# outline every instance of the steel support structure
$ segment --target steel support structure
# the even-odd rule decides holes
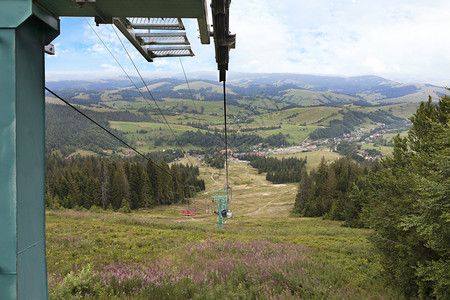
[[[211,33],[208,20],[206,0],[55,0],[0,0],[0,296],[0,300],[21,299],[39,300],[48,298],[45,247],[45,96],[44,47],[59,35],[59,16],[89,16],[103,20],[115,18],[137,17],[146,18],[197,18],[201,42],[209,45]],[[234,47],[234,35],[229,34],[227,14],[230,0],[214,0],[214,15],[220,15],[214,24],[216,36],[220,41],[216,46],[216,54],[223,81],[228,65],[228,50]],[[228,204],[228,194],[219,199],[226,208]],[[52,47],[47,47],[48,51],[53,52]]]
[[[44,148],[45,134],[44,81],[44,47],[59,34],[59,20],[33,5],[32,0],[17,0],[13,1],[0,1],[0,206],[0,300],[17,299],[48,299],[45,248],[45,223]]]
[[[228,210],[229,208],[229,200],[228,191],[226,190],[224,191],[214,191],[213,194],[213,202],[214,202],[219,205],[218,206],[219,221],[218,222],[218,228],[221,229],[223,228],[223,224],[225,223],[224,218],[222,215],[222,210]]]

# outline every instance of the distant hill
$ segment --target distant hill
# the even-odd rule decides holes
[[[368,105],[375,105],[392,103],[417,102],[424,101],[430,94],[434,99],[439,95],[445,94],[447,90],[442,87],[427,84],[415,83],[401,83],[375,76],[341,77],[282,73],[284,74],[233,74],[227,84],[228,99],[232,101],[251,100],[257,97],[267,97],[276,102],[303,106],[320,105],[329,105],[347,103],[362,103]],[[139,79],[134,80],[141,93],[134,86],[128,79],[115,79],[84,81],[63,81],[46,83],[48,87],[57,91],[64,97],[77,104],[92,105],[107,101],[126,101],[130,102],[141,101],[143,96],[148,97],[147,90]],[[193,76],[189,86],[190,92],[184,79],[170,78],[153,79],[146,81],[154,97],[159,101],[170,99],[189,99],[193,96],[195,100],[206,101],[221,101],[222,85],[216,81]]]
[[[283,145],[299,145],[309,137],[313,140],[335,138],[340,138],[362,128],[381,128],[392,136],[408,128],[409,124],[407,120],[414,112],[419,102],[427,100],[429,94],[434,96],[447,90],[437,86],[422,84],[403,84],[374,76],[366,76],[346,78],[340,77],[288,74],[242,74],[231,77],[227,85],[227,111],[229,146],[235,150],[245,152],[257,145],[276,147]],[[184,78],[166,78],[146,80],[147,87],[134,78],[137,88],[127,80],[119,79],[109,80],[49,82],[45,84],[70,102],[80,105],[90,116],[119,133],[121,137],[142,152],[157,151],[176,147],[180,143],[186,150],[210,149],[222,146],[221,137],[223,133],[223,104],[222,85],[216,81],[193,76],[188,86]],[[112,141],[110,137],[98,131],[74,112],[60,105],[49,105],[61,102],[47,95],[47,151],[59,150],[68,154],[80,149],[103,154],[106,149],[108,153],[119,152],[122,146]],[[386,139],[382,145],[388,145]]]
[[[279,91],[280,96],[292,93],[293,90],[299,92],[307,90],[321,92],[330,92],[336,94],[346,95],[376,104],[378,102],[388,103],[411,102],[418,102],[423,101],[423,95],[435,97],[446,93],[446,89],[442,87],[420,83],[400,83],[380,77],[371,75],[365,76],[350,77],[328,76],[309,75],[297,74],[286,74],[244,74],[235,77],[229,84],[233,86],[250,87],[254,89],[258,87],[262,89],[266,88],[270,89],[276,87]]]

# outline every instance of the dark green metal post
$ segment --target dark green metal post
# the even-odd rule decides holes
[[[45,125],[44,88],[45,79],[44,70],[44,47],[59,34],[59,21],[32,4],[32,0],[17,0],[13,1],[0,1],[0,299],[48,299],[45,250],[44,149]]]
[[[223,219],[222,215],[223,203],[223,197],[219,197],[219,217],[218,228],[221,229],[223,228]]]
[[[219,216],[218,228],[221,229],[223,228],[224,218],[223,218],[221,213],[223,209],[229,209],[229,198],[228,193],[225,189],[225,191],[214,191],[213,194],[213,200],[218,206],[219,212],[218,210]]]

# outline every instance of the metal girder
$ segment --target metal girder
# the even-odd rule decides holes
[[[184,25],[180,18],[126,18],[129,22],[129,26],[135,29],[145,29],[166,30],[185,30]]]
[[[143,38],[143,45],[189,45],[189,41],[185,32],[166,32],[164,33],[159,32],[155,33],[136,33],[136,38]]]
[[[207,0],[112,0],[33,0],[33,3],[40,6],[50,13],[58,17],[62,16],[87,17],[100,17],[105,19],[118,18],[138,17],[143,18],[193,18],[197,19],[202,44],[210,44],[210,31],[208,19],[207,4]],[[19,3],[22,1],[16,0],[10,2],[15,2]]]
[[[205,3],[206,0],[105,0],[87,1],[65,0],[33,0],[33,2],[43,6],[56,16],[91,17],[97,16],[99,11],[106,17],[144,17],[167,18],[177,17],[184,18],[206,18]]]
[[[0,1],[0,91],[0,141],[0,300],[31,299],[48,299],[45,250],[45,178],[44,173],[45,153],[44,60],[44,46],[50,43],[59,33],[59,20],[47,14],[40,8],[34,7],[32,1]],[[20,3],[22,8],[29,7],[27,17],[24,10],[18,10]]]
[[[184,24],[180,18],[113,18],[113,23],[122,33],[144,57],[147,61],[152,62],[154,58],[163,57],[195,56],[193,52],[186,34]]]

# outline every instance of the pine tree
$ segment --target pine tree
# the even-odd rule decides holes
[[[109,194],[110,203],[114,209],[119,209],[121,206],[122,201],[125,197],[125,193],[123,184],[123,180],[124,174],[123,169],[119,168],[118,168],[114,171],[109,189],[110,195]]]
[[[146,170],[142,170],[142,176],[141,174],[143,187],[142,188],[142,201],[143,205],[142,207],[146,208],[150,208],[155,206],[156,204],[153,198],[153,195],[151,191],[151,186],[149,178],[147,172],[144,171]]]
[[[143,184],[141,176],[142,172],[140,168],[141,164],[136,162],[130,165],[129,170],[130,175],[129,179],[130,193],[130,199],[131,207],[132,209],[136,209],[143,206],[143,197],[142,192],[143,188]]]
[[[384,163],[387,168],[372,175],[358,194],[363,204],[362,217],[375,232],[373,239],[375,245],[383,256],[383,264],[388,278],[409,298],[418,295],[422,298],[431,298],[446,299],[450,297],[450,221],[450,120],[450,97],[444,95],[437,105],[430,101],[422,103],[411,119],[412,125],[406,138],[397,137],[393,140],[395,144],[392,158],[385,159]]]
[[[181,175],[179,171],[178,166],[175,164],[171,166],[170,173],[172,176],[173,188],[173,200],[176,204],[182,201],[184,196],[181,179]]]

